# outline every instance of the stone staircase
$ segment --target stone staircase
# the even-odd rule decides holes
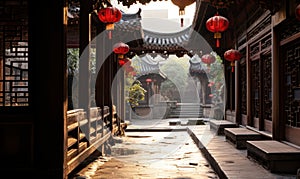
[[[202,118],[204,117],[204,113],[203,112],[204,108],[203,107],[202,108],[200,103],[177,103],[176,108],[172,108],[168,115],[167,114],[167,118]]]

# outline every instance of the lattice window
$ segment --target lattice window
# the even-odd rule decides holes
[[[259,60],[256,60],[251,62],[251,88],[252,88],[251,92],[252,98],[251,96],[252,113],[253,117],[259,118],[260,114],[260,95],[259,91],[261,83],[260,80],[260,73]]]
[[[281,26],[283,27],[280,32],[281,32],[279,38],[280,36],[280,41],[287,39],[300,32],[300,24],[296,19],[293,21],[289,21],[283,22],[285,23]],[[288,28],[285,27],[290,27]]]
[[[283,68],[284,68],[284,73],[285,79],[284,77],[285,92],[283,93],[284,97],[284,116],[286,120],[286,124],[293,127],[300,127],[300,49],[299,42],[298,44],[287,49],[285,56]]]
[[[0,5],[0,7],[5,5],[5,9],[2,14],[0,18],[0,72],[0,106],[28,106],[29,91],[28,86],[28,26],[27,1],[16,1],[13,4],[5,3],[7,1],[3,1]]]
[[[262,96],[263,100],[263,112],[262,114],[264,119],[268,120],[272,120],[272,61],[271,54],[269,53],[265,55],[262,55],[262,59],[263,70],[262,72],[263,78],[262,77],[263,82],[263,92]]]
[[[245,60],[242,60],[240,66],[240,79],[241,95],[241,110],[242,114],[246,115],[247,113],[247,78],[246,65]]]
[[[254,37],[258,34],[262,32],[264,30],[268,28],[269,29],[270,29],[271,21],[271,17],[269,14],[264,20],[259,23],[259,25],[258,25],[253,29],[247,33],[248,39],[250,39]],[[254,22],[253,23],[249,22],[249,24],[253,24]]]

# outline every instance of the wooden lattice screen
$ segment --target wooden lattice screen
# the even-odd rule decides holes
[[[28,81],[28,29],[27,6],[27,1],[17,1],[11,4],[4,4],[8,1],[1,1],[6,8],[1,15],[0,20],[0,87],[0,106],[28,106],[29,104],[28,100],[29,96]]]
[[[251,62],[251,96],[251,101],[252,117],[254,117],[258,118],[260,114],[260,98],[259,94],[260,95],[259,91],[261,83],[260,78],[260,71],[259,60],[256,60]]]
[[[263,106],[263,111],[262,115],[263,119],[270,120],[272,120],[272,62],[271,53],[269,52],[267,53],[262,55],[262,66],[263,72],[262,70],[263,79],[262,77],[263,84],[262,95],[263,101],[262,108]]]
[[[262,120],[272,120],[272,69],[271,46],[272,39],[271,32],[271,18],[268,14],[265,19],[260,22],[256,27],[247,34],[254,38],[253,42],[249,46],[249,54],[251,70],[250,74],[251,76],[251,112],[253,125],[260,128],[262,131],[264,127]]]
[[[284,68],[284,77],[285,75],[284,81],[285,89],[283,94],[284,96],[284,116],[286,120],[286,124],[292,127],[300,127],[300,43],[298,43],[292,46],[291,46],[286,50],[285,55],[285,59],[284,59],[282,67]]]
[[[247,115],[247,75],[246,66],[247,68],[246,61],[246,52],[244,48],[242,51],[241,49],[241,53],[243,57],[240,62],[240,83],[241,105],[241,114]]]

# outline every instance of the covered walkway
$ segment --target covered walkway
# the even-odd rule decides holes
[[[111,149],[111,153],[104,157],[96,153],[92,156],[70,176],[70,179],[88,178],[95,179],[105,178],[120,179],[134,179],[138,178],[151,179],[157,178],[172,179],[178,178],[193,179],[204,179],[208,178],[217,179],[253,179],[296,179],[296,175],[278,174],[272,173],[251,159],[247,158],[247,150],[237,150],[231,143],[227,142],[224,135],[216,135],[215,130],[210,128],[209,119],[204,119],[206,125],[194,125],[186,126],[188,119],[179,118],[183,126],[169,126],[171,119],[141,123],[133,124],[128,126],[129,129],[124,137],[116,137]]]
[[[84,169],[94,169],[93,176],[106,175],[102,171],[106,171],[110,179],[119,169],[120,173],[116,178],[125,178],[125,174],[131,170],[135,177],[143,174],[153,177],[195,178],[204,177],[237,178],[294,178],[300,167],[300,82],[300,0],[194,0],[196,7],[195,15],[192,25],[186,30],[163,39],[166,34],[154,34],[148,31],[141,32],[139,13],[135,14],[116,25],[112,40],[105,22],[99,20],[97,12],[111,6],[110,0],[45,0],[43,8],[36,8],[38,2],[27,0],[0,0],[0,137],[1,141],[0,154],[0,169],[1,175],[19,179],[25,176],[36,178],[64,179],[87,159],[100,147],[100,163],[108,159],[102,168],[88,166]],[[126,113],[123,80],[118,80],[117,89],[112,87],[113,81],[121,67],[118,62],[119,54],[112,53],[113,43],[123,39],[114,37],[123,37],[131,48],[128,57],[159,52],[162,58],[174,53],[179,57],[186,55],[204,54],[214,51],[220,55],[224,70],[226,89],[224,95],[226,103],[222,109],[222,120],[252,130],[269,139],[258,142],[252,142],[248,149],[237,149],[227,142],[226,136],[213,135],[209,125],[193,126],[171,126],[163,120],[148,125],[164,128],[154,132],[151,127],[133,133],[130,125],[124,137],[116,138],[120,134],[122,122],[126,120]],[[68,67],[69,57],[67,53],[69,48],[78,48],[79,84],[75,91],[71,91]],[[152,154],[163,155],[171,151],[162,149],[176,145],[183,146],[174,151],[171,161],[160,160],[159,168],[153,165],[135,164],[143,158],[148,161]],[[229,28],[222,33],[209,31],[205,23],[217,14],[229,18]],[[128,149],[128,145],[147,150],[132,154],[138,158],[130,157],[131,164],[118,164],[110,163],[127,157],[107,156]],[[234,50],[240,52],[241,58],[229,61],[223,53],[228,51]],[[280,175],[263,168],[264,165],[272,169],[284,169],[292,175]],[[152,0],[117,0],[129,6],[137,2],[147,4]],[[246,155],[250,148],[252,156],[263,163],[258,165]],[[190,140],[183,142],[172,136],[163,136],[170,133]],[[163,137],[158,143],[162,150],[156,152],[155,137]],[[132,143],[141,144],[141,140],[149,140],[143,147]],[[267,165],[278,159],[274,168]],[[95,42],[90,39],[102,34]],[[69,108],[70,104],[75,105],[74,111]],[[68,10],[72,10],[76,14],[70,15]],[[116,139],[123,142],[112,144]],[[119,168],[131,167],[126,171]],[[71,98],[75,94],[77,102]],[[129,33],[134,37],[127,39]],[[126,73],[118,76],[122,79]],[[185,160],[195,158],[198,161]],[[190,150],[193,154],[185,153]],[[187,162],[181,165],[180,161]],[[265,143],[271,144],[266,147]]]

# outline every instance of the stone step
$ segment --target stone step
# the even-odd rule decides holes
[[[168,117],[169,118],[183,117],[190,118],[199,118],[204,116],[201,114],[169,114]]]
[[[261,140],[257,141],[248,141],[246,142],[247,150],[247,156],[255,160],[262,165],[271,172],[274,173],[280,173],[293,174],[293,175],[297,174],[297,171],[300,167],[300,149],[297,148],[284,143],[279,141],[271,140]]]
[[[170,114],[184,114],[182,113],[187,114],[201,114],[204,112],[202,111],[171,111]]]
[[[175,109],[177,110],[172,110],[172,112],[203,112],[203,110],[195,109],[190,110],[188,109],[181,109],[179,110]]]
[[[224,128],[224,133],[226,141],[227,141],[232,144],[238,149],[246,149],[246,141],[249,140],[262,140],[264,137],[260,134],[256,132],[246,128],[240,127],[236,128]]]
[[[209,123],[210,123],[210,129],[216,132],[217,135],[224,135],[224,128],[234,128],[238,127],[238,125],[232,122],[225,120],[217,120],[211,119]]]
[[[188,118],[199,118],[203,117],[203,109],[199,103],[177,103],[176,108],[174,108],[170,111],[168,116],[166,117],[169,118],[177,118],[181,117]]]

